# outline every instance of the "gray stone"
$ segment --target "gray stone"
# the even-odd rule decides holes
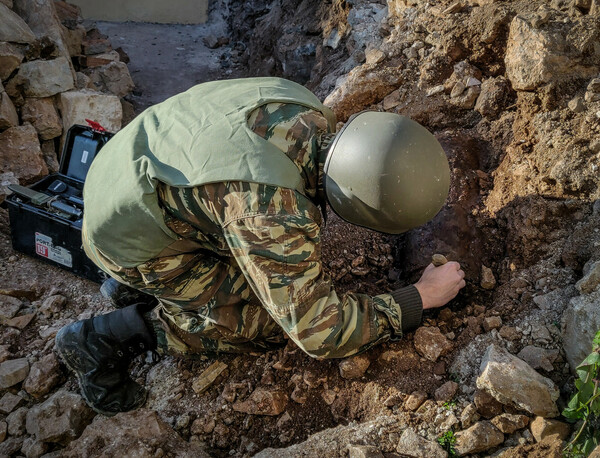
[[[26,458],[38,458],[45,454],[49,448],[48,444],[44,442],[36,440],[35,438],[30,436],[24,440],[21,450],[22,453],[25,454]]]
[[[0,363],[2,363],[8,360],[12,355],[12,354],[9,350],[9,345],[0,345]]]
[[[339,364],[340,375],[346,379],[353,379],[362,377],[370,365],[370,361],[366,355],[362,354],[342,360]]]
[[[592,350],[592,342],[596,333],[600,327],[600,309],[598,306],[600,299],[600,291],[597,290],[589,294],[572,298],[562,317],[562,343],[569,365],[574,372],[576,367],[583,361]]]
[[[6,92],[0,93],[0,130],[3,130],[12,127],[18,126],[19,120],[17,112],[14,105],[11,100],[9,96]]]
[[[543,369],[547,371],[551,371],[554,369],[553,364],[559,354],[559,350],[555,349],[546,349],[534,346],[525,346],[517,356],[535,369]]]
[[[54,104],[52,98],[38,98],[34,99],[28,98],[21,109],[21,113],[23,122],[28,122],[32,124],[38,133],[41,140],[49,140],[60,136],[62,132],[62,123]]]
[[[0,3],[0,41],[4,42],[25,43],[32,43],[36,38],[30,28],[21,17],[2,3]]]
[[[593,103],[599,101],[600,101],[600,93],[597,93],[588,91],[584,94],[584,98],[585,102],[589,103]]]
[[[10,128],[0,134],[0,151],[2,151],[2,155],[0,155],[0,173],[12,172],[21,183],[28,183],[38,179],[48,174],[48,170],[42,154],[36,130],[30,123],[22,126]]]
[[[20,396],[7,392],[0,400],[0,413],[7,414],[11,413],[23,400]]]
[[[69,62],[66,57],[60,57],[52,60],[37,60],[22,64],[19,69],[18,76],[24,81],[24,92],[27,97],[49,97],[62,92],[68,91],[74,88],[74,81]]]
[[[24,439],[21,437],[10,437],[1,444],[0,445],[0,457],[8,457],[12,456],[21,450]]]
[[[78,439],[71,442],[67,448],[61,451],[61,457],[68,458],[78,458],[84,456],[93,456],[114,457],[119,456],[142,457],[162,456],[167,450],[168,456],[181,457],[187,457],[210,458],[199,443],[192,441],[188,442],[181,438],[156,412],[146,409],[139,409],[132,412],[122,413],[113,417],[97,416]]]
[[[355,445],[349,445],[348,448],[348,458],[384,458],[384,456],[375,446]]]
[[[467,430],[461,431],[456,434],[456,442],[455,449],[459,456],[483,452],[499,445],[504,442],[504,434],[497,429],[491,422],[485,420],[476,423]]]
[[[499,114],[503,107],[504,102],[508,94],[508,81],[503,77],[486,79],[481,85],[481,91],[478,97],[474,108],[482,115],[489,118],[495,117]]]
[[[537,415],[548,417],[554,417],[558,415],[558,410],[555,402],[559,396],[559,391],[551,380],[541,375],[525,362],[503,349],[493,344],[488,347],[481,364],[481,374],[477,379],[477,387],[486,391],[501,403],[510,405]]]
[[[119,97],[123,97],[130,93],[134,88],[134,84],[131,78],[127,65],[122,62],[111,62],[108,64],[92,69],[86,70],[86,74],[91,78],[97,89],[103,92],[109,92]]]
[[[49,318],[61,311],[64,307],[68,299],[65,296],[57,294],[45,298],[41,305],[37,311],[47,318]]]
[[[33,397],[38,398],[50,392],[52,388],[57,385],[60,380],[62,374],[60,370],[60,366],[56,356],[52,353],[50,353],[32,365],[28,376],[23,383],[23,389]]]
[[[23,381],[27,376],[29,372],[29,364],[26,358],[19,359],[9,360],[0,364],[0,391],[11,387]]]
[[[580,96],[574,98],[568,102],[568,108],[575,113],[580,113],[584,111],[585,111],[585,106],[584,102]]]
[[[576,283],[576,288],[583,294],[588,294],[594,291],[600,284],[600,262],[593,262],[590,266],[587,272],[581,280]]]
[[[8,433],[12,436],[20,436],[24,434],[26,429],[25,427],[26,417],[28,410],[26,407],[22,407],[8,415],[6,419],[8,427]]]
[[[421,327],[416,330],[414,337],[414,345],[417,352],[429,360],[435,362],[439,358],[450,352],[453,347],[451,342],[442,334],[439,328],[435,327]]]
[[[445,458],[447,454],[438,443],[427,440],[419,435],[411,428],[407,428],[402,434],[395,450],[403,456],[414,458]]]
[[[51,442],[65,445],[80,435],[83,430],[92,420],[94,413],[85,403],[81,396],[74,393],[63,391],[59,391],[42,404],[38,404],[32,407],[27,414],[26,421],[26,429],[29,434],[35,435],[36,439],[45,442]]]
[[[78,91],[72,91],[60,94],[60,109],[63,121],[63,132],[67,132],[70,127],[75,124],[87,125],[85,119],[90,119],[101,124],[106,129],[110,132],[116,132],[120,130],[122,118],[122,106],[117,96],[104,94],[95,91],[87,90],[82,90]]]
[[[6,439],[7,435],[7,430],[8,426],[6,422],[4,421],[0,421],[0,443],[1,443]]]
[[[457,383],[452,381],[448,381],[437,389],[434,394],[435,400],[441,402],[450,401],[456,394],[459,388]]]
[[[18,299],[11,296],[4,295],[0,295],[0,322],[14,317],[22,306],[22,302]]]
[[[24,56],[22,52],[17,48],[9,43],[4,42],[0,42],[0,80],[4,81],[16,70],[23,60]]]

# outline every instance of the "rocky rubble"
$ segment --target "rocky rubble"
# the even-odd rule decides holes
[[[346,226],[331,214],[324,240],[325,269],[335,280],[337,290],[378,294],[414,282],[434,252],[460,262],[467,274],[467,287],[447,309],[426,312],[423,325],[401,339],[342,361],[312,361],[290,342],[283,349],[260,355],[206,357],[192,362],[166,357],[158,363],[135,361],[133,375],[150,389],[147,410],[92,421],[75,392],[77,388],[51,354],[52,337],[64,323],[108,310],[98,299],[97,288],[77,287],[70,276],[59,289],[26,286],[37,269],[10,250],[4,234],[0,275],[12,287],[0,290],[2,329],[0,418],[0,454],[132,454],[136,446],[149,456],[201,454],[204,447],[217,456],[392,456],[446,456],[436,440],[450,429],[456,433],[458,453],[503,456],[559,456],[571,429],[557,417],[570,392],[570,372],[590,350],[592,336],[599,327],[600,218],[598,169],[600,104],[597,2],[468,2],[393,0],[386,2],[276,2],[257,0],[232,5],[233,45],[223,51],[224,61],[252,65],[251,73],[283,75],[307,84],[332,106],[341,120],[362,109],[388,110],[413,117],[437,135],[448,155],[453,178],[448,204],[430,224],[397,238]],[[132,89],[123,54],[111,49],[107,39],[66,2],[53,2],[63,25],[50,31],[37,6],[23,14],[25,0],[15,0],[15,9],[0,5],[0,145],[0,182],[33,180],[55,167],[57,142],[69,124],[90,116],[113,131],[121,126],[123,95]],[[195,383],[215,363],[220,373]],[[40,69],[48,69],[47,84],[39,84]],[[54,68],[64,71],[50,80]]]

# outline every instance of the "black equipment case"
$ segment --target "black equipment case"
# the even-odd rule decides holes
[[[60,162],[59,173],[51,174],[27,188],[40,194],[35,197],[42,197],[37,200],[26,197],[23,193],[14,192],[6,198],[5,203],[9,210],[12,244],[14,249],[52,264],[94,281],[101,282],[108,277],[85,255],[82,247],[83,189],[84,181],[92,161],[102,147],[114,135],[103,130],[99,125],[90,122],[94,127],[75,125],[71,127],[67,133]]]

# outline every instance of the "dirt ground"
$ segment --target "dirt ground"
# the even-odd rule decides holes
[[[208,81],[242,76],[243,72],[223,59],[224,48],[209,49],[202,39],[208,36],[222,37],[226,35],[224,20],[214,11],[208,24],[192,25],[142,23],[95,22],[99,29],[108,36],[114,49],[122,47],[130,59],[129,68],[135,87],[130,100],[138,112],[167,98],[184,91],[197,84]]]

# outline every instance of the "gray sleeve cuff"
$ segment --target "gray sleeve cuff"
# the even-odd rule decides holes
[[[399,289],[389,293],[393,298],[396,303],[401,307],[401,315],[402,331],[405,332],[418,327],[421,323],[423,307],[421,297],[417,289],[413,284],[404,288]]]

